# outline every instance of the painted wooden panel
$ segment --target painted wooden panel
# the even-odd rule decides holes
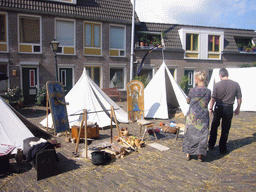
[[[220,59],[220,55],[218,54],[208,54],[208,58],[215,59]]]
[[[20,52],[27,52],[31,53],[32,51],[32,45],[20,45]]]
[[[65,102],[65,94],[64,89],[61,83],[59,82],[52,82],[48,81],[46,84],[47,93],[49,100],[50,106],[55,132],[56,133],[67,131],[70,129],[69,125],[67,112]]]
[[[0,51],[5,51],[6,53],[7,49],[7,44],[0,44]]]
[[[127,101],[128,115],[128,119],[132,121],[135,121],[140,119],[144,119],[144,86],[142,82],[137,80],[131,80],[127,85]]]
[[[87,55],[101,55],[101,49],[93,48],[84,48],[84,54]]]
[[[119,56],[119,50],[110,50],[110,56]]]
[[[74,47],[64,47],[64,54],[74,54]]]
[[[198,53],[186,53],[186,57],[191,58],[198,58]]]

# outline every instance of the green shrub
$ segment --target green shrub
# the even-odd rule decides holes
[[[187,76],[183,76],[181,80],[180,86],[183,91],[186,92],[187,87],[189,80],[188,76],[186,75]]]
[[[135,75],[134,80],[138,80],[142,82],[144,86],[144,89],[146,87],[149,82],[147,79],[147,77],[145,74],[141,76],[136,76]]]
[[[44,87],[40,89],[39,90],[36,96],[36,105],[41,106],[46,106],[46,88]]]
[[[4,98],[11,106],[16,107],[17,105],[22,106],[23,106],[24,97],[23,96],[22,89],[18,88],[20,87],[16,87],[12,89],[7,88],[9,89],[8,90],[5,94]]]

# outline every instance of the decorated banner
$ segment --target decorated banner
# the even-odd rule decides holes
[[[142,82],[137,80],[131,80],[127,85],[127,100],[128,116],[128,120],[132,121],[136,121],[140,119],[144,119],[144,86]]]
[[[49,97],[50,108],[52,116],[55,133],[64,132],[69,130],[69,124],[67,112],[66,107],[65,98],[65,94],[64,89],[61,83],[59,82],[52,82],[48,81],[46,84],[47,93],[48,99]]]

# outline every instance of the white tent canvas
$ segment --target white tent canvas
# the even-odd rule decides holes
[[[14,112],[4,100],[1,96],[0,99],[0,144],[6,144],[11,145],[16,147],[12,153],[16,153],[17,152],[17,148],[23,149],[23,140],[30,137],[34,137],[34,136],[31,132],[26,126]]]
[[[174,108],[179,107],[180,107],[184,115],[185,114],[186,114],[188,110],[189,106],[187,103],[185,94],[173,77],[166,65],[164,61],[163,63],[144,90],[144,114],[145,118],[152,118],[167,119],[169,118],[168,111],[168,105],[169,105]]]
[[[229,75],[229,79],[238,82],[241,88],[242,94],[242,104],[240,110],[243,111],[256,111],[256,102],[253,88],[254,90],[253,84],[256,80],[256,75],[255,77],[256,71],[256,67],[252,67],[248,68],[227,68]],[[219,68],[217,68],[213,70],[213,71],[208,87],[212,92],[214,84],[220,81],[219,72]],[[235,101],[234,109],[234,111],[237,105]]]
[[[100,89],[86,73],[85,68],[80,78],[73,88],[69,92],[65,97],[65,101],[70,104],[67,105],[67,109],[69,124],[70,126],[74,125],[78,121],[82,121],[82,116],[83,110],[86,109],[88,113],[87,120],[91,122],[97,122],[99,127],[103,127],[110,126],[111,122],[110,120],[111,106],[113,106],[118,123],[119,122],[124,123],[128,123],[128,116],[126,112],[122,109],[111,99]],[[50,113],[48,117],[46,117],[40,124],[46,127],[47,125],[47,120],[48,118],[48,127],[52,127],[52,117]]]

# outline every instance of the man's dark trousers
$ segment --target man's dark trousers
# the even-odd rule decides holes
[[[231,126],[231,123],[233,115],[233,106],[217,105],[216,104],[214,111],[214,115],[211,127],[209,143],[209,148],[212,149],[214,148],[216,142],[217,136],[217,131],[220,124],[220,120],[222,119],[221,128],[221,137],[219,143],[219,147],[220,153],[224,153],[227,152],[226,141],[227,143],[229,131]]]

